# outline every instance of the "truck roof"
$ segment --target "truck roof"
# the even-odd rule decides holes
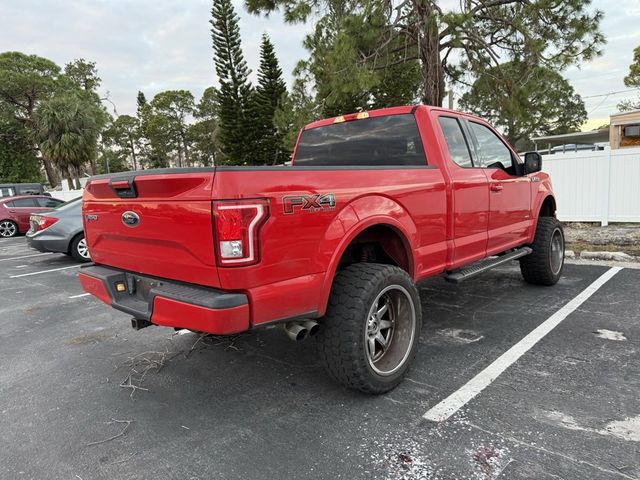
[[[414,113],[419,108],[429,111],[435,110],[453,113],[457,115],[463,115],[467,117],[482,120],[481,117],[465,112],[441,107],[419,104],[409,105],[393,107],[389,107],[378,109],[370,110],[366,112],[370,118],[391,115],[396,115]],[[323,119],[312,122],[306,125],[303,130],[306,130],[329,125],[335,123],[336,119],[342,116],[347,117],[351,115],[356,115],[363,112],[354,112],[352,113]]]

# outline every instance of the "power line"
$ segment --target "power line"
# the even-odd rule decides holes
[[[607,97],[611,95],[623,93],[629,93],[631,92],[640,90],[640,88],[635,88],[631,89],[628,89],[620,91],[617,91],[601,94],[586,96],[581,97],[584,99],[602,97]]]

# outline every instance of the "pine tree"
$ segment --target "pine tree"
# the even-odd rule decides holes
[[[282,71],[278,64],[273,45],[268,36],[263,34],[260,53],[261,60],[258,75],[258,84],[254,97],[255,127],[257,132],[255,145],[256,151],[253,159],[255,163],[268,165],[286,161],[286,153],[283,147],[283,138],[274,125],[274,115],[286,91],[286,85],[282,77]]]
[[[212,36],[216,71],[220,85],[219,98],[220,143],[224,162],[230,164],[245,164],[251,159],[253,142],[246,140],[252,138],[252,129],[250,124],[249,105],[252,94],[252,87],[248,80],[249,70],[243,56],[237,15],[230,0],[214,0],[212,10]]]
[[[136,97],[137,109],[137,115],[139,119],[142,115],[142,111],[147,104],[146,96],[145,95],[142,91],[138,91],[137,98]]]

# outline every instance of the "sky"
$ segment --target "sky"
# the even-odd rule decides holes
[[[95,61],[102,79],[101,94],[108,95],[120,114],[135,113],[135,99],[138,90],[142,90],[149,100],[156,93],[169,89],[188,89],[198,98],[205,88],[216,83],[209,23],[212,0],[0,0],[0,51],[16,50],[49,58],[61,66],[77,57]],[[564,74],[584,100],[590,120],[583,128],[587,130],[609,122],[608,116],[615,112],[618,101],[637,97],[640,92],[627,91],[606,96],[595,96],[625,90],[623,79],[632,60],[634,47],[640,45],[640,0],[594,0],[593,7],[603,10],[605,14],[601,28],[608,41],[602,56],[588,63],[569,68]],[[276,46],[276,52],[286,79],[290,84],[292,71],[298,61],[308,55],[301,42],[313,26],[284,24],[281,14],[276,12],[267,17],[247,14],[241,0],[232,0],[239,15],[243,49],[254,79],[259,63],[259,46],[262,34],[266,32]]]

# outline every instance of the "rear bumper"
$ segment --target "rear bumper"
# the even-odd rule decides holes
[[[249,308],[247,295],[239,293],[232,293],[221,290],[190,285],[127,272],[97,265],[89,265],[80,269],[79,276],[80,282],[85,291],[92,294],[114,308],[130,314],[135,318],[149,321],[157,325],[194,330],[220,335],[238,333],[249,329]],[[116,291],[116,286],[119,282],[125,285],[125,292]]]
[[[30,236],[28,233],[26,237],[27,242],[30,247],[42,252],[48,252],[67,253],[69,250],[69,240],[48,236]]]

